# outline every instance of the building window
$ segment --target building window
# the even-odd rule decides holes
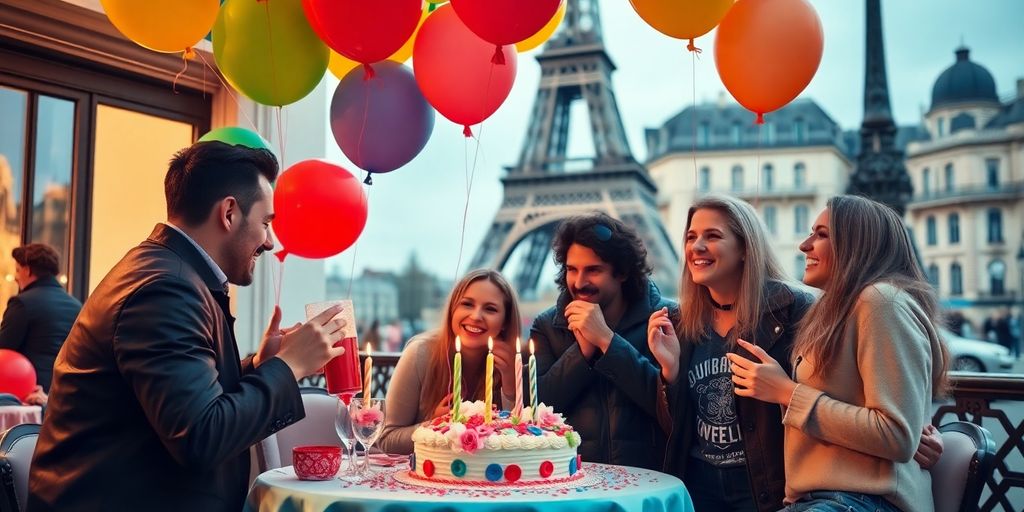
[[[804,163],[799,162],[794,165],[794,186],[797,190],[802,189],[806,186],[806,168]]]
[[[922,174],[922,194],[927,197],[931,195],[931,183],[932,179],[931,172],[930,168],[924,167]]]
[[[951,213],[948,217],[948,236],[950,244],[958,244],[960,241],[960,221],[958,213]]]
[[[766,206],[764,209],[764,219],[765,225],[770,234],[777,234],[777,211],[775,206]]]
[[[928,216],[926,219],[926,244],[929,246],[933,246],[937,245],[937,225],[936,220],[934,216]]]
[[[951,264],[950,271],[950,295],[959,296],[963,294],[962,279],[962,268],[960,264],[955,262]]]
[[[802,234],[808,232],[810,229],[808,217],[809,210],[808,206],[800,204],[795,207],[794,212],[795,234]]]
[[[697,145],[701,147],[705,147],[709,145],[710,133],[710,127],[708,121],[704,121],[699,124],[698,134]]]
[[[734,122],[731,127],[730,134],[730,139],[733,146],[739,146],[741,141],[741,128],[740,123]]]
[[[939,138],[943,137],[945,134],[945,119],[940,117],[937,121],[937,133]]]
[[[699,169],[699,190],[703,192],[710,190],[711,184],[711,172],[710,168],[705,166]]]
[[[952,163],[947,163],[944,169],[945,187],[945,191],[950,193],[954,191],[955,182],[954,179],[954,169]]]
[[[733,191],[741,191],[743,187],[743,169],[741,165],[736,165],[732,167],[731,176],[731,187]]]
[[[989,243],[1003,243],[1002,226],[1002,217],[1001,210],[997,208],[990,208],[987,213],[987,239]]]
[[[794,131],[795,141],[797,144],[801,144],[805,143],[806,139],[806,122],[801,118],[797,118],[794,123]]]
[[[999,168],[1000,160],[997,158],[988,158],[985,160],[986,174],[987,179],[986,181],[989,189],[998,189],[1000,181],[999,178]]]
[[[797,280],[802,280],[805,271],[806,263],[806,258],[804,254],[797,254],[795,258],[795,262],[794,275]]]
[[[1005,294],[1005,282],[1006,266],[1003,260],[992,260],[988,266],[989,282],[991,295],[998,296]]]
[[[774,187],[774,170],[772,164],[766,164],[763,166],[762,177],[762,187],[766,190],[772,190]]]
[[[769,122],[762,125],[764,127],[765,139],[765,144],[770,145],[775,144],[775,128],[773,124]]]
[[[927,269],[927,278],[930,285],[938,292],[939,286],[939,270],[937,264],[930,264]]]

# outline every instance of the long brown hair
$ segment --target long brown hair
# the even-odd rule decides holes
[[[765,229],[754,209],[744,201],[724,195],[707,195],[696,202],[689,208],[686,225],[686,233],[690,230],[693,217],[697,211],[705,209],[715,210],[726,218],[728,230],[739,239],[743,258],[741,283],[734,308],[736,312],[736,327],[730,337],[730,343],[738,336],[747,336],[755,332],[757,324],[766,306],[765,285],[768,280],[783,281],[787,279],[770,247]],[[699,341],[713,321],[713,309],[710,293],[706,286],[694,283],[688,267],[684,262],[681,275],[680,294],[681,315],[677,331],[681,341],[695,343]]]
[[[455,352],[455,334],[451,328],[451,320],[458,303],[462,298],[471,284],[483,280],[487,280],[496,286],[503,294],[505,311],[504,326],[498,336],[504,343],[514,343],[520,337],[521,321],[516,294],[509,283],[498,271],[490,269],[478,269],[469,272],[455,285],[447,301],[441,321],[441,325],[434,335],[434,341],[430,348],[428,372],[432,379],[425,394],[425,399],[420,405],[420,417],[428,418],[442,398],[451,391],[452,363]],[[484,382],[482,378],[467,382],[464,378],[463,397],[471,400],[484,398]],[[490,391],[500,390],[501,386],[500,372],[495,371],[494,388]],[[479,375],[483,375],[482,368]]]
[[[837,357],[850,316],[862,291],[873,284],[881,282],[889,283],[908,293],[922,309],[935,329],[941,323],[940,312],[935,292],[926,280],[916,259],[912,242],[901,218],[890,207],[862,197],[842,195],[831,198],[826,205],[829,211],[829,235],[831,239],[831,275],[823,289],[824,294],[804,318],[794,345],[793,353],[806,355],[815,361],[813,374],[818,375]],[[949,356],[944,343],[940,343],[941,359],[932,363],[933,395],[940,396],[946,387],[946,372]]]

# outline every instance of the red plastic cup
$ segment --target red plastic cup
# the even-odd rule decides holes
[[[342,331],[344,337],[334,347],[341,346],[345,348],[345,353],[329,361],[323,369],[328,392],[333,395],[337,395],[347,404],[350,398],[361,391],[363,382],[363,377],[360,369],[354,310],[352,300],[336,300],[309,304],[305,306],[307,321],[333,306],[338,304],[342,305],[342,311],[335,317],[344,319],[346,324]]]
[[[334,477],[340,470],[341,456],[340,446],[298,446],[293,448],[293,467],[297,477],[302,480],[328,480]]]

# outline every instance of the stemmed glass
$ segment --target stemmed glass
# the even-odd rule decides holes
[[[348,407],[346,404],[346,397],[339,397],[337,408],[337,413],[335,419],[335,427],[341,441],[348,463],[339,474],[339,477],[344,478],[352,476],[356,473],[356,469],[354,460],[355,452],[355,441],[350,420]]]
[[[353,436],[364,446],[363,464],[356,469],[358,475],[368,478],[371,474],[369,459],[370,452],[373,445],[379,438],[383,430],[385,418],[385,402],[380,399],[353,398],[349,405],[349,414]]]

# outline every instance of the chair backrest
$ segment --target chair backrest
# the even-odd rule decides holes
[[[936,512],[975,512],[978,508],[981,492],[987,479],[993,470],[992,461],[995,454],[995,445],[990,433],[985,428],[968,422],[958,421],[938,427],[943,439],[943,451],[938,462],[931,469],[933,498]]]
[[[40,428],[39,424],[23,424],[12,427],[0,435],[0,512],[23,512],[27,505],[29,470]]]
[[[300,389],[306,416],[301,420],[285,428],[261,442],[257,449],[263,453],[263,471],[280,467],[292,465],[292,449],[297,446],[310,445],[328,445],[341,446],[341,441],[335,428],[335,419],[338,413],[339,398],[329,395],[324,388],[304,387]]]

